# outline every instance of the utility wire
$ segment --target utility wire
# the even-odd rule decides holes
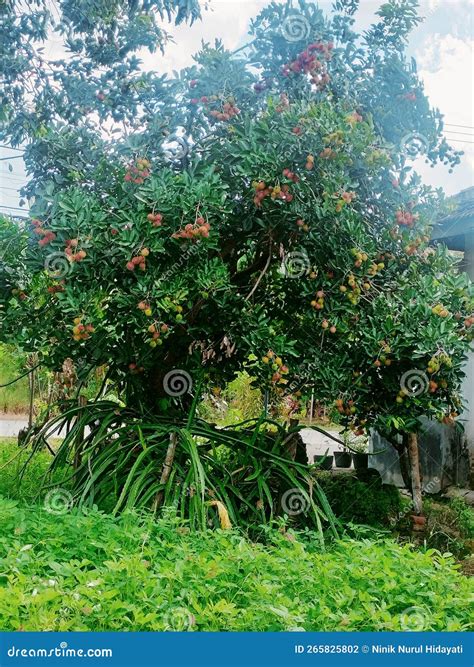
[[[461,125],[459,124],[444,123],[444,125],[448,126],[459,127],[467,129],[474,129],[474,126]]]
[[[17,151],[18,152],[25,152],[25,149],[21,149],[15,148],[11,146],[0,144],[0,148]]]
[[[5,208],[13,210],[17,210],[23,212],[23,213],[27,213],[30,211],[25,209],[24,208],[11,206],[0,204],[0,208]]]
[[[472,133],[468,133],[460,131],[446,130],[443,132],[446,134],[452,134],[469,136],[474,138],[474,134]]]

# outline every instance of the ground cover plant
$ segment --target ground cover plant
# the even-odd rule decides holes
[[[469,628],[472,581],[458,572],[452,558],[431,550],[424,553],[388,540],[340,540],[323,552],[315,535],[296,533],[283,527],[267,531],[266,543],[254,543],[238,531],[190,531],[186,523],[169,515],[156,521],[148,515],[125,512],[117,519],[94,510],[73,510],[59,515],[49,513],[41,506],[23,506],[16,501],[0,498],[0,624],[3,630],[94,631],[113,630],[154,631],[179,630],[200,631],[357,630],[465,630]]]

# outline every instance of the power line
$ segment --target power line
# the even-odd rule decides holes
[[[27,213],[30,211],[25,209],[24,208],[11,206],[0,204],[0,208],[5,208],[13,210],[17,210],[22,212]]]
[[[474,129],[474,126],[469,126],[457,124],[445,123],[443,124],[447,126],[459,127],[467,129]]]
[[[6,145],[4,145],[0,144],[0,148],[2,148],[15,151],[24,153],[25,151],[25,149],[20,149],[16,148]]]
[[[2,169],[1,166],[3,165],[0,165],[0,175],[4,175],[5,177],[14,178],[20,179],[27,178],[27,175],[22,173],[10,171],[7,167],[7,169]]]
[[[469,136],[474,138],[474,134],[472,133],[468,133],[459,131],[445,130],[444,133],[462,135]]]

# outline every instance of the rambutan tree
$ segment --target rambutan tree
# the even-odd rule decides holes
[[[195,58],[196,64],[171,78],[140,72],[132,44],[121,62],[102,62],[102,44],[81,47],[67,66],[78,72],[84,94],[76,98],[63,78],[40,126],[31,131],[14,112],[4,125],[4,140],[27,141],[26,164],[32,177],[24,193],[34,198],[30,218],[25,222],[2,221],[1,340],[14,340],[25,350],[40,353],[42,364],[57,370],[67,358],[73,360],[83,381],[95,367],[106,367],[105,389],[113,387],[120,402],[103,400],[67,409],[64,418],[77,420],[54,462],[60,466],[75,448],[75,493],[82,502],[96,502],[116,493],[116,509],[135,504],[178,504],[194,523],[205,523],[209,504],[227,508],[233,520],[262,521],[272,516],[278,500],[285,510],[285,490],[297,488],[317,524],[322,516],[306,468],[288,460],[288,435],[279,424],[276,440],[258,426],[219,430],[203,423],[195,413],[204,390],[219,388],[245,368],[271,397],[316,395],[317,400],[333,405],[346,425],[360,435],[373,426],[394,442],[397,434],[408,435],[400,450],[410,451],[417,512],[422,510],[416,439],[422,414],[452,423],[462,406],[459,394],[463,363],[472,335],[473,289],[445,248],[429,246],[430,230],[441,196],[422,184],[409,161],[420,148],[428,162],[455,166],[460,159],[441,136],[443,119],[428,103],[414,68],[403,56],[408,33],[418,23],[413,1],[385,3],[378,12],[381,20],[361,37],[352,30],[357,1],[336,1],[333,17],[325,18],[313,3],[271,4],[252,22],[250,43],[231,54],[220,44],[204,46]],[[93,428],[78,444],[78,436],[87,424]],[[106,68],[99,85],[96,68]],[[102,129],[113,126],[113,139]]]

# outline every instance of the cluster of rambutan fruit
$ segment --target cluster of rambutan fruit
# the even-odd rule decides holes
[[[142,184],[146,178],[150,175],[150,161],[145,158],[138,158],[133,165],[129,166],[124,176],[124,181],[128,182],[132,182],[136,184]]]
[[[140,374],[144,372],[144,368],[143,366],[139,366],[134,362],[130,362],[128,366],[129,370],[132,375],[136,375]]]
[[[222,106],[222,110],[220,111],[216,109],[211,110],[208,112],[210,116],[220,121],[226,121],[230,120],[239,114],[240,110],[233,101],[226,101]]]
[[[324,302],[325,297],[325,293],[323,289],[316,291],[315,299],[312,300],[310,305],[317,310],[321,310],[324,308],[325,300]]]
[[[255,195],[253,199],[254,203],[257,207],[261,207],[261,203],[266,197],[270,196],[272,200],[280,199],[289,203],[293,200],[293,196],[291,193],[287,184],[273,186],[269,186],[263,181],[253,181],[252,186],[255,191]],[[284,170],[292,175],[291,181],[292,179],[296,184],[298,177],[288,170]],[[291,177],[286,174],[283,174],[289,178]]]
[[[12,295],[17,297],[21,300],[25,300],[27,298],[27,294],[24,291],[17,288],[13,288],[11,291]]]
[[[341,193],[336,193],[334,195],[337,199],[335,209],[336,212],[341,212],[345,205],[350,204],[356,196],[354,192],[350,191],[344,191]]]
[[[190,223],[186,224],[184,228],[172,234],[172,238],[198,239],[199,238],[208,238],[211,227],[209,223],[201,216],[198,216],[195,221],[194,224]]]
[[[418,214],[413,214],[409,211],[404,210],[400,209],[395,213],[396,224],[402,226],[413,227],[415,221],[418,217]]]
[[[351,419],[351,423],[347,426],[358,436],[364,435],[365,431],[366,419],[362,419],[360,420],[355,416],[357,411],[354,400],[350,399],[345,401],[341,398],[337,398],[335,402],[336,410],[342,415]]]
[[[277,113],[281,113],[286,110],[290,107],[290,104],[288,96],[286,93],[282,92],[279,96],[280,100],[279,104],[274,108]]]
[[[337,330],[336,326],[335,325],[331,325],[329,321],[327,319],[323,319],[322,324],[321,322],[321,327],[325,330],[327,329],[330,333],[335,334]]]
[[[437,305],[433,306],[431,310],[433,314],[438,316],[444,318],[449,316],[449,311],[441,304],[435,304]]]
[[[296,219],[296,224],[302,231],[307,232],[309,231],[309,225],[302,219],[298,219],[297,221]]]
[[[346,118],[347,123],[352,126],[360,122],[362,122],[363,118],[357,111],[353,111],[352,113],[347,115]]]
[[[229,121],[240,113],[240,109],[236,106],[234,97],[229,97],[225,100],[221,97],[217,95],[208,96],[204,95],[199,98],[195,97],[191,98],[190,103],[196,105],[200,103],[204,105],[207,115],[212,118],[219,121]]]
[[[148,341],[148,344],[153,348],[163,343],[160,335],[165,334],[169,331],[169,327],[166,323],[154,322],[148,326],[148,331],[151,335],[151,337]],[[152,317],[153,313],[150,303],[145,300],[141,300],[137,305],[138,309],[142,311],[146,317]]]
[[[385,264],[382,260],[377,262],[373,262],[369,267],[366,273],[370,276],[374,276],[385,268]]]
[[[360,268],[364,262],[368,261],[368,255],[364,252],[361,251],[357,248],[352,248],[351,251],[352,256],[353,254],[354,260],[354,265],[356,268]]]
[[[153,323],[148,327],[148,331],[151,335],[151,338],[148,342],[151,348],[153,348],[163,344],[162,335],[166,334],[169,330],[168,324],[163,323],[161,324],[157,323]]]
[[[314,157],[312,154],[308,154],[306,158],[305,168],[308,170],[312,170],[314,167]]]
[[[452,368],[452,358],[447,354],[443,352],[432,356],[428,362],[427,367],[427,372],[430,374],[434,374],[438,372],[443,365],[448,368]],[[447,383],[446,386],[440,385],[444,388],[447,388]]]
[[[50,243],[56,239],[56,235],[53,231],[44,229],[42,221],[34,218],[31,222],[34,227],[34,233],[37,235],[42,237],[38,242],[38,246],[44,246]]]
[[[80,241],[76,238],[66,240],[65,245],[66,245],[65,249],[65,253],[67,257],[70,262],[79,262],[83,260],[87,255],[86,250],[82,249],[76,252],[75,251]]]
[[[161,226],[163,218],[162,214],[158,213],[157,214],[151,213],[150,212],[147,216],[147,220],[151,222],[153,227],[157,227]]]
[[[356,409],[354,405],[354,401],[351,399],[345,402],[342,398],[335,399],[335,405],[337,410],[340,414],[344,414],[348,416],[356,413]]]
[[[348,286],[352,289],[349,291],[347,286],[343,284],[339,286],[339,292],[346,294],[348,300],[354,305],[356,305],[360,299],[361,289],[353,273],[351,271],[348,275],[347,282]],[[366,289],[370,289],[370,283],[363,283],[363,287]]]
[[[392,359],[388,356],[392,352],[391,348],[388,343],[384,340],[380,341],[381,353],[377,357],[374,362],[374,366],[378,368],[382,366],[390,366],[392,363]]]
[[[73,319],[74,325],[72,329],[72,336],[75,341],[85,340],[89,338],[91,334],[96,330],[91,324],[84,325],[82,321],[82,315]]]
[[[137,265],[140,270],[145,271],[146,269],[146,258],[150,253],[149,248],[142,248],[138,255],[134,256],[127,262],[126,267],[129,271],[134,271]]]
[[[473,316],[469,316],[464,319],[464,326],[468,329],[472,326],[474,325],[474,314]]]
[[[336,151],[335,151],[330,147],[325,147],[319,154],[319,156],[323,159],[334,159],[337,155]]]
[[[295,60],[282,66],[282,75],[286,77],[292,74],[298,74],[302,73],[311,75],[310,81],[319,89],[322,89],[329,82],[330,78],[326,68],[325,62],[331,58],[333,46],[332,41],[325,44],[321,42],[317,42],[309,45],[304,51],[300,52]]]
[[[52,285],[47,288],[48,293],[53,294],[64,291],[64,287],[63,284],[54,284],[56,285]],[[64,282],[63,280],[62,283]]]
[[[282,359],[278,356],[270,349],[262,358],[262,362],[267,365],[271,373],[271,382],[274,384],[286,384],[287,380],[282,376],[287,374],[289,370],[288,366],[284,364]]]

